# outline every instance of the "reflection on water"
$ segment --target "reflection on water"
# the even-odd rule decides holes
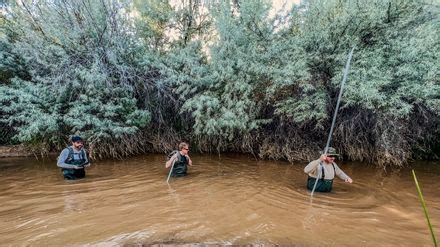
[[[192,156],[194,164],[186,178],[172,178],[169,185],[165,182],[167,177],[163,155],[148,155],[121,161],[96,161],[88,171],[86,179],[75,181],[64,181],[54,159],[36,161],[28,158],[0,159],[0,243],[10,245],[97,245],[168,244],[175,245],[196,243],[208,245],[225,245],[234,244],[320,246],[324,245],[369,246],[387,245],[408,246],[431,246],[432,242],[409,169],[389,171],[375,169],[364,164],[340,164],[341,168],[355,180],[351,185],[338,180],[334,185],[334,191],[328,194],[316,193],[312,202],[305,186],[306,175],[302,171],[305,164],[290,165],[286,162],[256,161],[251,157],[240,155],[208,156]],[[438,178],[440,167],[439,162],[419,164],[415,167],[428,207],[434,229],[439,237],[440,221],[440,182]]]

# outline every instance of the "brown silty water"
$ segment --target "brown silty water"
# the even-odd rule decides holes
[[[164,155],[147,155],[120,161],[96,161],[87,171],[87,178],[77,181],[64,181],[53,158],[39,161],[29,158],[0,159],[0,245],[20,246],[25,245],[39,246],[124,245],[151,244],[188,245],[229,245],[338,246],[432,246],[432,241],[423,212],[409,168],[388,172],[365,164],[339,162],[340,167],[355,180],[352,185],[336,179],[332,193],[315,193],[314,200],[310,201],[310,193],[305,187],[306,175],[303,171],[305,163],[292,164],[273,161],[258,161],[246,155],[192,156],[194,166],[189,168],[189,176],[182,178],[171,178],[170,185],[166,183],[167,171],[164,167]],[[425,198],[435,232],[439,237],[440,221],[440,197],[439,186],[440,162],[415,164],[416,170]]]

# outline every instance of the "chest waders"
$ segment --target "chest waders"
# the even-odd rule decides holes
[[[172,169],[172,171],[171,176],[175,177],[179,177],[187,175],[187,171],[188,161],[186,157],[181,155],[182,154],[178,153],[177,158]]]
[[[318,179],[315,191],[320,192],[331,192],[332,189],[333,179],[325,179],[325,170],[323,165],[321,163],[321,174],[322,174],[321,178]],[[310,176],[308,176],[307,184],[307,188],[312,191],[317,178],[314,178]],[[333,163],[332,164],[334,171],[335,176],[336,174],[335,167]]]
[[[74,152],[72,147],[68,147],[69,153],[67,159],[63,162],[70,165],[81,166],[83,166],[85,162],[86,162],[84,149],[83,151],[82,149],[79,154],[79,159],[74,159]],[[72,180],[82,178],[86,177],[85,176],[85,172],[84,167],[81,168],[83,169],[72,169],[62,168],[62,172],[65,179]]]

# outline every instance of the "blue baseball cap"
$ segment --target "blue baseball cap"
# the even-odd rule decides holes
[[[72,136],[71,139],[72,142],[82,142],[83,141],[81,137],[76,135],[74,136]]]

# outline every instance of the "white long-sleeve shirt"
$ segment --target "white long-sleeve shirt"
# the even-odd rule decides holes
[[[334,169],[331,163],[328,163],[322,162],[318,159],[311,162],[304,168],[304,172],[308,174],[310,176],[314,178],[317,178],[318,174],[320,179],[322,176],[322,170],[321,165],[324,169],[324,173],[325,175],[324,179],[334,179],[335,175],[336,175],[343,180],[345,180],[349,178],[349,176],[344,173],[337,165],[336,163],[332,163],[334,164]],[[320,167],[319,165],[321,163]]]

